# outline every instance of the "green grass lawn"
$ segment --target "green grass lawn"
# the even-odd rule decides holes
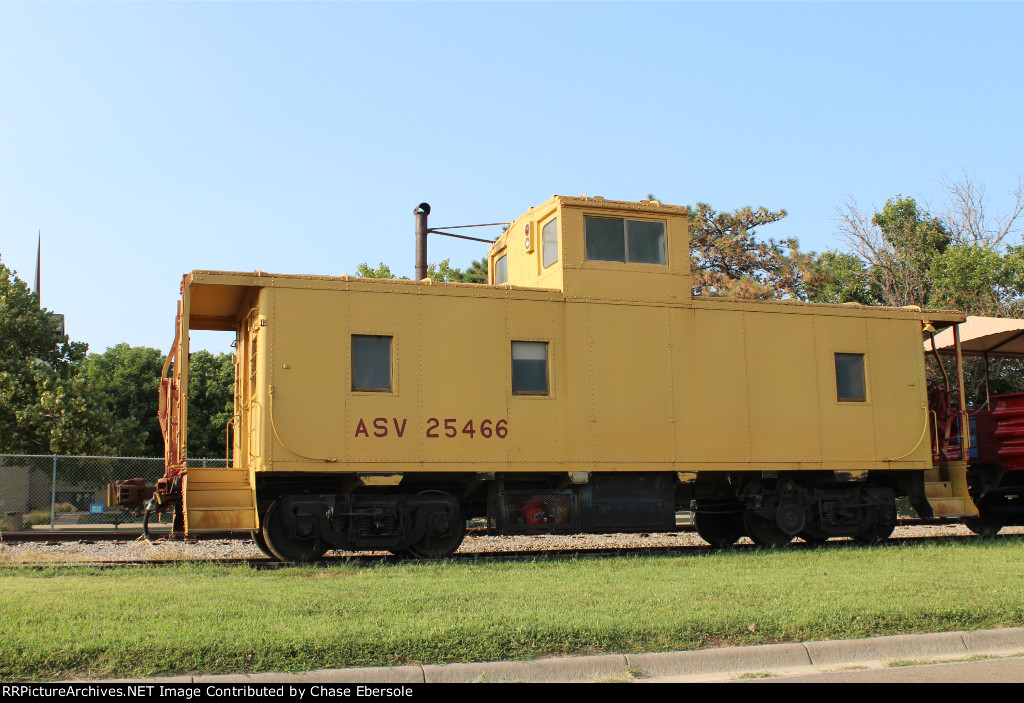
[[[603,558],[522,563],[448,562],[364,567],[345,564],[268,569],[208,564],[101,569],[85,567],[5,565],[0,570],[0,678],[6,681],[266,671],[532,658],[546,655],[679,650],[704,647],[1024,625],[1024,545],[1018,536],[993,540],[953,539],[920,545],[724,552],[664,557]]]

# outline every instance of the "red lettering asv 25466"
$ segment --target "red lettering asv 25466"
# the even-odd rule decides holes
[[[430,418],[426,419],[425,438],[455,438],[461,435],[472,439],[478,437],[486,439],[507,437],[509,430],[506,418],[498,420],[486,419],[476,422],[472,419],[464,421],[457,418]],[[353,437],[378,438],[393,436],[400,438],[405,437],[408,424],[408,418],[378,417],[369,419],[359,418]]]

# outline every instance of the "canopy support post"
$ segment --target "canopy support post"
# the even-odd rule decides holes
[[[954,324],[953,329],[954,345],[956,364],[956,371],[958,387],[958,403],[961,427],[961,455],[965,460],[968,455],[968,451],[970,447],[970,435],[966,405],[966,391],[964,383],[963,364],[962,350],[960,344],[959,324]]]
[[[985,391],[986,397],[985,406],[991,408],[990,403],[990,397],[989,352],[985,352],[984,355],[985,385]]]

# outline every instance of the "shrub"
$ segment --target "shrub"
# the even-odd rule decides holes
[[[51,514],[49,510],[37,510],[26,513],[22,519],[22,529],[25,529],[35,525],[49,524],[51,520]]]
[[[11,515],[0,514],[0,532],[14,532],[22,530],[22,521],[21,516],[17,514]]]

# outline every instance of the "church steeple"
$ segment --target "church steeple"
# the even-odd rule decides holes
[[[41,253],[41,229],[38,235],[36,268],[35,273],[34,290],[37,295],[38,306],[41,308],[40,275]]]

